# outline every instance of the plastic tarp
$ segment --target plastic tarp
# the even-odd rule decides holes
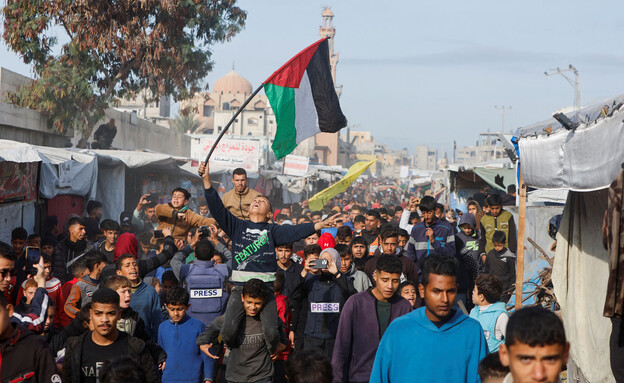
[[[557,237],[557,248],[552,277],[555,294],[560,305],[567,337],[571,344],[571,357],[589,382],[615,382],[611,369],[609,357],[609,340],[611,332],[611,321],[603,316],[603,311],[609,274],[608,255],[602,244],[601,230],[604,212],[607,207],[607,190],[586,193],[570,192],[568,198]]]
[[[591,114],[589,123],[580,125],[576,130],[556,129],[550,135],[543,131],[548,125],[555,127],[559,123],[545,122],[518,130],[521,169],[524,181],[528,186],[546,189],[567,189],[575,191],[592,191],[607,188],[620,171],[624,158],[622,147],[624,140],[624,108],[615,111],[611,117],[600,117],[596,120],[593,116],[601,110],[598,106],[591,109],[584,109],[580,115]],[[597,105],[612,105],[613,99]],[[616,101],[624,101],[624,96],[620,96]]]
[[[515,167],[510,168],[504,167],[497,168],[485,167],[475,167],[473,170],[474,172],[492,187],[507,193],[507,186],[512,185],[516,185],[516,171]]]
[[[95,156],[77,152],[73,152],[62,148],[58,148],[34,146],[42,159],[39,190],[40,196],[46,199],[51,199],[58,195],[75,195],[82,196],[89,200],[95,199],[96,195],[98,173],[97,160]]]
[[[35,148],[31,145],[9,140],[0,140],[0,161],[13,162],[19,163],[38,162],[42,160]]]

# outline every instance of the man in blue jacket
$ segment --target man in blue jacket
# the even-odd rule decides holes
[[[374,274],[375,286],[350,297],[344,305],[340,318],[332,359],[332,364],[334,377],[333,382],[340,383],[346,381],[355,383],[369,381],[375,355],[380,341],[389,324],[397,318],[412,311],[410,303],[399,295],[395,294],[400,283],[403,265],[399,258],[393,255],[382,255],[377,257],[376,268]]]
[[[419,265],[422,271],[423,260],[430,255],[442,255],[455,256],[455,233],[451,225],[447,221],[438,219],[435,215],[436,200],[430,196],[424,196],[420,202],[419,206],[423,220],[413,226],[407,248],[407,256]]]
[[[201,162],[198,172],[203,180],[205,191],[205,197],[211,213],[220,227],[232,239],[232,270],[230,281],[234,284],[226,310],[222,338],[226,345],[235,343],[239,325],[246,316],[241,298],[242,286],[251,279],[257,278],[267,283],[268,287],[272,289],[273,283],[277,269],[276,246],[293,243],[307,237],[316,231],[334,226],[335,220],[340,214],[335,215],[321,222],[282,226],[268,222],[273,216],[270,200],[265,196],[257,196],[249,206],[249,220],[242,220],[236,217],[226,209],[216,190],[212,187],[209,175],[209,164]],[[261,320],[266,342],[272,354],[276,351],[279,342],[277,311],[276,303],[273,294],[269,294],[269,298],[259,315]]]
[[[485,357],[488,352],[487,344],[480,323],[452,307],[457,294],[457,261],[454,257],[436,255],[425,258],[423,265],[423,278],[418,290],[424,298],[425,306],[418,309],[393,321],[389,326],[381,340],[375,359],[370,381],[374,383],[407,382],[458,382],[479,383],[478,368],[479,361]]]

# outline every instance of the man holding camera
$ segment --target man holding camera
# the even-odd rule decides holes
[[[155,212],[155,208],[157,203],[156,195],[148,194],[144,194],[140,199],[135,210],[134,210],[132,218],[132,224],[135,230],[140,233],[146,229],[144,228],[156,229],[158,226],[158,218]]]

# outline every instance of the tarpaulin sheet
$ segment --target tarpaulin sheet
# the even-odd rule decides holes
[[[515,166],[511,168],[492,168],[476,167],[472,170],[480,177],[492,187],[500,190],[507,193],[507,187],[510,185],[516,185],[516,171]]]
[[[624,140],[624,107],[609,117],[600,119],[587,125],[582,125],[575,130],[560,129],[549,135],[523,136],[519,138],[520,166],[524,181],[528,186],[547,189],[568,189],[576,191],[590,191],[603,189],[609,186],[621,170],[621,166],[624,161],[624,151],[622,147]]]
[[[28,144],[9,140],[0,140],[0,161],[4,161],[20,163],[35,162],[41,161],[39,154],[33,146]]]
[[[89,200],[94,200],[96,196],[98,169],[96,156],[67,150],[68,149],[37,146],[35,146],[42,160],[39,190],[40,196],[46,199],[51,199],[58,195],[73,195],[82,196]]]
[[[607,190],[586,193],[570,192],[568,197],[557,238],[557,248],[552,277],[554,291],[561,308],[567,338],[571,345],[571,356],[589,382],[616,382],[611,371],[609,355],[609,339],[611,332],[611,321],[603,316],[603,311],[609,274],[608,255],[602,244],[601,230],[604,212],[607,206]]]

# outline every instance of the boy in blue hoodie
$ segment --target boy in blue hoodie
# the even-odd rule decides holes
[[[388,382],[458,382],[475,383],[479,382],[478,369],[479,361],[488,353],[487,344],[480,325],[477,321],[452,308],[457,294],[457,261],[451,256],[429,256],[424,259],[422,282],[419,286],[420,293],[424,298],[425,306],[396,319],[390,324],[382,338],[376,354],[370,381],[374,383]]]
[[[489,274],[481,274],[475,281],[475,286],[472,295],[472,301],[476,306],[470,311],[470,317],[479,321],[483,329],[484,335],[487,341],[490,353],[498,350],[500,345],[504,342],[507,324],[509,317],[504,303],[500,301],[503,290],[503,284],[496,276]]]
[[[212,382],[213,378],[214,362],[201,351],[194,340],[205,331],[205,325],[200,321],[186,315],[189,305],[189,293],[178,285],[170,288],[165,297],[165,303],[170,319],[160,324],[158,336],[158,344],[167,352],[168,356],[162,378],[163,383],[174,382],[197,383]]]
[[[162,321],[162,316],[160,306],[160,298],[158,294],[152,286],[145,283],[139,276],[139,270],[136,259],[130,254],[124,254],[119,257],[115,263],[117,275],[121,275],[129,279],[132,285],[131,286],[132,297],[130,303],[130,307],[139,314],[140,318],[144,321],[146,331],[152,340],[156,343],[159,325]]]

